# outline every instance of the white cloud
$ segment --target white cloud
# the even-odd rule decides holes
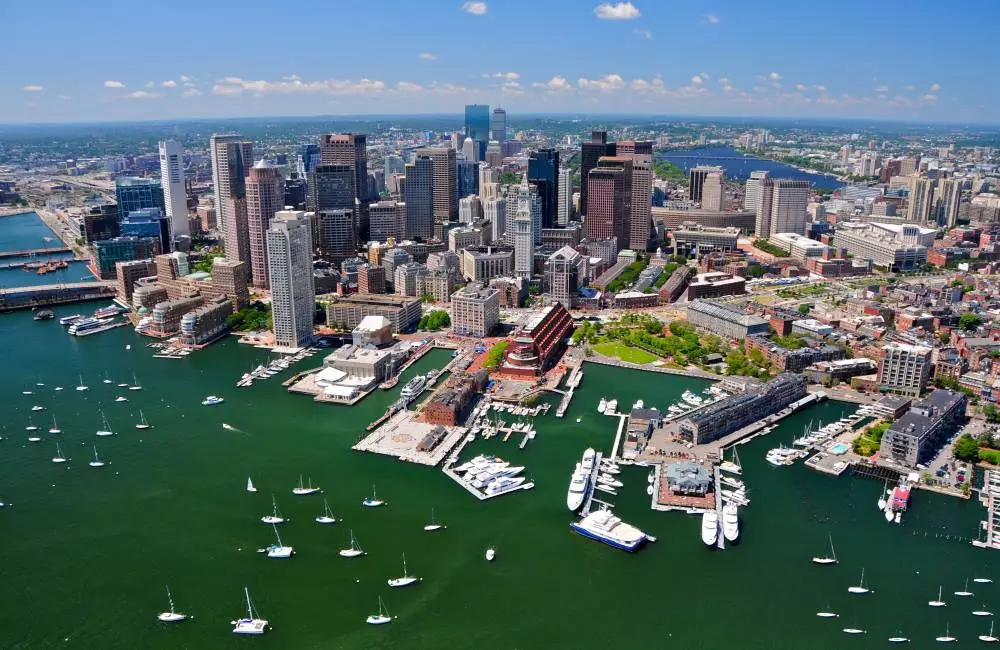
[[[651,85],[647,80],[639,78],[632,80],[629,86],[631,90],[642,92],[650,89]]]
[[[723,92],[727,94],[734,92],[735,88],[729,83],[725,83],[722,88]]]
[[[126,87],[122,82],[115,80],[105,80],[104,83],[104,87],[109,88],[114,88],[118,89]]]
[[[510,81],[514,81],[520,78],[520,74],[515,72],[497,72],[493,73],[485,73],[481,75],[483,78],[504,79]]]
[[[827,89],[824,85],[820,85],[818,84],[813,86],[814,89],[821,93],[825,93]]]
[[[597,6],[594,11],[595,15],[600,19],[605,20],[632,20],[640,17],[641,14],[638,8],[630,2],[618,2],[613,5],[608,2],[606,2]]]
[[[795,88],[800,92],[804,92],[807,90],[807,86],[801,83],[795,84]]]
[[[885,85],[880,85],[874,89],[874,92],[883,94],[889,92],[889,86]]]
[[[565,77],[556,75],[547,82],[534,82],[531,87],[546,89],[552,92],[560,91],[571,90],[572,86]]]
[[[624,79],[619,75],[615,73],[611,73],[600,79],[593,80],[584,78],[580,78],[577,83],[578,87],[585,90],[597,90],[603,92],[619,89],[624,87]]]
[[[213,94],[226,95],[236,95],[246,92],[264,94],[313,93],[339,95],[356,95],[382,91],[386,89],[386,85],[384,81],[370,79],[350,80],[327,79],[307,82],[294,75],[278,81],[256,80],[245,80],[239,77],[225,77],[216,81],[212,89]]]
[[[179,79],[183,82],[190,82],[194,81],[194,78],[186,75],[181,75]]]
[[[935,83],[930,86],[930,91],[933,92],[937,92],[941,89],[941,85],[937,83]]]
[[[419,92],[423,90],[423,87],[418,84],[410,82],[404,81],[400,81],[395,85],[395,89],[400,92]]]
[[[435,54],[427,52],[422,52],[418,54],[418,59],[426,61],[434,61],[438,59],[438,56]]]
[[[771,72],[768,77],[771,81],[779,81],[783,79],[782,75],[776,72]]]
[[[731,80],[727,77],[723,77],[718,80],[719,85],[729,85],[731,84]]]
[[[488,6],[486,2],[470,1],[464,3],[462,6],[462,10],[473,15],[482,15],[486,14],[488,10]]]
[[[703,82],[702,76],[696,75],[691,78],[691,84],[694,85],[701,85]]]
[[[173,80],[166,80],[161,83],[161,87],[168,88],[173,88],[177,86],[177,82]]]
[[[510,94],[525,94],[522,85],[518,82],[513,80],[504,82],[501,86],[501,91]]]
[[[938,98],[937,97],[936,95],[928,93],[922,96],[922,100],[926,102],[936,102]]]
[[[704,23],[711,25],[716,25],[721,22],[721,18],[715,14],[709,13],[704,15]]]
[[[198,96],[202,94],[202,92],[196,88],[187,88],[181,93],[182,97],[193,97]]]
[[[635,34],[646,40],[652,40],[653,36],[651,31],[644,29],[634,29],[633,32]]]
[[[44,87],[40,85],[27,85],[22,87],[22,91],[27,92],[40,92],[44,90]]]
[[[138,99],[151,99],[159,97],[160,95],[146,91],[142,90],[138,90],[133,92],[128,95],[129,98]]]

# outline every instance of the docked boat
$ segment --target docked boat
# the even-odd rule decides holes
[[[597,411],[602,414],[606,413],[608,401],[603,397],[602,397],[598,405]]]
[[[393,620],[386,609],[380,596],[378,597],[379,607],[379,613],[376,615],[369,615],[366,619],[366,623],[373,625],[377,625],[388,624]]]
[[[612,476],[605,474],[599,474],[597,478],[598,483],[606,485],[617,488],[623,487],[623,483]]]
[[[875,593],[864,585],[864,578],[865,570],[863,567],[861,574],[861,578],[859,584],[860,585],[848,587],[848,592],[854,594],[862,594]]]
[[[942,600],[943,587],[939,585],[939,593],[937,599],[929,601],[928,605],[932,607],[944,607],[948,604]]]
[[[98,468],[106,466],[104,462],[100,460],[96,447],[96,446],[93,447],[94,455],[94,459],[88,463],[90,467]]]
[[[269,546],[264,549],[268,558],[281,559],[286,559],[291,557],[294,553],[293,547],[284,545],[281,540],[276,525],[272,524],[276,539],[276,543]]]
[[[600,466],[600,471],[607,474],[612,475],[616,475],[620,473],[620,469],[617,464],[612,461],[606,459],[602,459]]]
[[[641,399],[635,402],[632,406],[632,410],[639,409],[640,409],[644,407],[644,401]]]
[[[207,406],[220,404],[224,402],[224,398],[219,397],[214,395],[209,395],[200,403]]]
[[[520,487],[522,483],[526,480],[525,477],[520,477],[505,476],[496,479],[487,485],[484,492],[489,496],[496,496],[516,489]]]
[[[132,385],[128,386],[128,390],[133,391],[141,391],[142,387],[137,380],[135,373],[133,373],[133,381]]]
[[[320,524],[329,524],[336,523],[336,519],[326,499],[324,499],[324,513],[321,515],[315,518],[315,521]]]
[[[391,587],[395,588],[404,587],[422,581],[422,578],[418,578],[414,576],[409,575],[405,555],[404,553],[402,557],[403,569],[403,576],[401,577],[387,580],[387,584]]]
[[[582,462],[581,466],[584,471],[589,474],[593,471],[596,459],[596,453],[594,449],[590,448],[585,450],[582,458]]]
[[[233,634],[260,635],[264,634],[268,626],[268,620],[259,618],[259,614],[255,610],[253,606],[249,595],[248,588],[245,587],[246,600],[248,609],[246,617],[232,621],[233,629]]]
[[[580,463],[577,463],[573,473],[567,494],[567,507],[570,511],[575,512],[582,506],[586,498],[589,487],[590,475],[583,471]]]
[[[109,305],[109,306],[97,309],[93,315],[96,318],[106,318],[110,317],[117,316],[120,312],[119,308],[113,305]]]
[[[616,414],[617,408],[618,403],[616,399],[612,399],[607,403],[607,407],[605,413],[611,415]]]
[[[423,375],[417,375],[406,384],[402,389],[400,395],[405,400],[410,401],[414,399],[422,393],[427,383],[427,377]]]
[[[831,556],[815,556],[811,559],[813,563],[824,565],[832,564],[836,564],[838,561],[836,557],[835,550],[832,540],[832,534],[829,537]]]
[[[954,595],[961,597],[970,597],[974,595],[973,592],[969,591],[969,580],[970,579],[966,578],[965,584],[962,590],[956,591],[955,590]]]
[[[50,320],[54,318],[54,314],[51,310],[45,309],[40,309],[35,312],[33,316],[33,320],[38,321]]]
[[[733,543],[739,536],[739,530],[738,507],[732,503],[727,503],[722,507],[723,519],[723,533],[726,540]]]
[[[602,484],[598,484],[593,487],[597,490],[616,496],[619,493],[614,488],[608,485]]]
[[[169,606],[169,611],[162,612],[158,614],[157,619],[162,622],[179,622],[184,620],[187,618],[185,614],[175,611],[175,608],[171,593],[168,585],[166,589],[167,593]]]
[[[900,644],[909,643],[910,639],[901,635],[901,634],[897,632],[897,635],[892,637],[888,638],[888,642],[894,644]]]
[[[144,416],[144,413],[140,409],[140,422],[134,425],[136,429],[143,430],[151,428]]]
[[[437,522],[436,523],[435,512],[433,508],[432,509],[430,523],[424,526],[424,531],[434,531],[442,529],[448,527]]]
[[[65,317],[61,317],[59,320],[60,325],[68,326],[84,318],[81,314],[75,314]]]
[[[350,532],[350,547],[339,550],[339,555],[343,557],[352,558],[364,555],[367,555],[360,546],[352,530]]]
[[[276,503],[276,499],[272,494],[272,514],[261,517],[261,522],[272,525],[285,523],[286,519],[281,514]]]
[[[103,411],[101,411],[102,428],[96,431],[96,436],[101,437],[106,437],[114,435],[114,433],[111,428]]]
[[[880,497],[877,503],[878,505],[878,509],[881,511],[885,510],[887,503],[887,496],[892,493],[887,489],[887,481],[881,493],[880,492]]]
[[[310,495],[321,491],[322,490],[318,487],[311,486],[311,476],[308,481],[308,485],[303,484],[302,476],[300,474],[298,486],[292,489],[293,494],[298,495]]]
[[[362,501],[362,505],[366,507],[379,507],[385,505],[386,503],[385,501],[377,498],[377,495],[375,490],[375,486],[373,484],[373,493],[371,497],[367,497]]]
[[[707,510],[702,516],[701,536],[704,544],[708,546],[713,546],[717,543],[718,535],[718,513],[714,510]]]
[[[603,543],[618,549],[633,552],[642,546],[647,539],[647,535],[637,528],[625,523],[606,508],[602,508],[591,513],[578,522],[574,522],[569,525],[579,534]]]

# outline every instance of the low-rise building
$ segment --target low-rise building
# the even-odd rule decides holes
[[[405,296],[358,293],[337,298],[327,305],[327,325],[334,327],[344,324],[348,330],[356,327],[366,315],[384,315],[392,324],[393,333],[405,332],[415,328],[422,314],[421,299]]]
[[[694,222],[686,222],[681,227],[671,233],[674,255],[689,254],[698,255],[715,251],[726,252],[736,250],[740,229],[732,227],[713,227],[700,225]]]
[[[352,331],[352,341],[353,345],[360,348],[365,347],[383,347],[392,343],[393,339],[391,322],[384,315],[372,315],[364,317],[361,321]]]
[[[529,376],[535,376],[547,370],[554,365],[565,346],[566,340],[573,331],[573,323],[570,314],[561,304],[557,303],[546,307],[528,321],[521,329],[516,332],[507,350],[501,370],[511,374]]]
[[[790,256],[796,259],[804,260],[808,258],[818,258],[822,257],[830,252],[830,247],[820,242],[795,233],[775,233],[768,238],[768,242],[788,252]]]
[[[478,391],[483,389],[488,381],[488,373],[482,370],[472,374],[462,373],[454,373],[426,404],[421,414],[421,418],[428,423],[449,426],[456,426],[461,420]]]
[[[688,283],[687,296],[688,300],[723,297],[733,295],[741,295],[746,293],[746,282],[745,278],[720,272],[699,273]]]
[[[733,339],[744,339],[748,336],[755,334],[766,334],[770,331],[768,321],[723,303],[709,300],[697,300],[688,304],[687,311],[687,320],[695,326],[709,331],[723,337]]]
[[[734,432],[751,423],[759,421],[779,411],[807,394],[804,378],[784,372],[765,384],[751,388],[742,393],[728,397],[686,417],[679,422],[679,431],[681,438],[694,444],[703,444]]]
[[[932,392],[924,399],[912,405],[909,411],[896,420],[883,436],[880,447],[880,462],[890,462],[913,470],[919,464],[925,464],[931,460],[936,452],[949,436],[954,433],[965,416],[966,398],[962,392],[938,389]]]
[[[462,253],[463,263],[463,272],[466,279],[473,282],[488,283],[493,277],[505,277],[513,275],[514,265],[514,249],[510,247],[501,247],[465,248]]]
[[[659,301],[659,295],[656,293],[646,293],[639,291],[627,291],[616,294],[614,298],[614,308],[619,309],[629,309],[655,307]]]
[[[857,358],[838,359],[831,361],[820,361],[812,364],[804,369],[804,373],[812,382],[829,385],[835,382],[847,382],[853,377],[866,375],[874,373],[877,367],[874,361],[863,357]]]
[[[814,319],[800,319],[792,322],[791,327],[791,332],[811,336],[825,337],[831,335],[834,331],[834,327]]]
[[[324,366],[335,369],[360,382],[364,383],[362,389],[390,378],[392,355],[390,349],[364,348],[351,344],[340,347],[325,358]]]
[[[752,335],[746,337],[745,348],[748,352],[754,349],[760,351],[775,368],[782,372],[799,372],[815,363],[835,360],[844,358],[846,354],[844,350],[837,346],[808,339],[805,346],[794,349],[782,347],[765,335]]]
[[[691,267],[685,266],[681,266],[674,270],[672,274],[659,290],[660,303],[672,303],[677,301],[683,294],[686,290],[691,277],[694,275],[694,271]]]
[[[229,330],[227,323],[228,317],[233,313],[231,302],[224,297],[219,297],[184,314],[180,321],[180,340],[187,345],[202,345],[211,342]]]
[[[911,224],[896,224],[847,222],[838,224],[834,236],[835,246],[845,249],[856,259],[870,260],[873,264],[891,271],[909,270],[927,261],[928,248],[924,243],[929,233],[931,242],[936,231]]]
[[[713,479],[707,467],[693,462],[679,462],[666,465],[666,475],[668,487],[674,494],[693,496],[705,496],[711,489]]]

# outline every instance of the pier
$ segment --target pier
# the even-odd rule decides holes
[[[73,251],[67,247],[47,247],[45,248],[26,249],[11,251],[0,251],[0,259],[15,257],[25,257],[64,253],[69,253]]]
[[[582,366],[575,366],[571,371],[570,377],[567,381],[567,391],[561,391],[557,389],[553,389],[554,392],[561,393],[563,396],[558,406],[555,414],[557,418],[563,418],[569,406],[575,390],[579,385],[582,380],[583,375]]]
[[[985,539],[978,539],[972,542],[973,545],[984,548],[1000,549],[1000,512],[998,512],[997,502],[1000,497],[1000,470],[992,469],[985,469],[983,486],[980,492],[980,500],[987,510],[986,520],[981,522],[981,526],[985,533]]]
[[[47,307],[78,302],[115,298],[116,292],[115,283],[111,281],[93,281],[91,282],[67,283],[47,285],[38,285],[12,288],[0,289],[0,312]]]
[[[600,470],[601,461],[603,456],[601,452],[597,452],[595,458],[594,466],[589,478],[589,488],[587,496],[580,511],[581,517],[585,517],[590,514],[593,502],[596,501],[600,504],[609,507],[612,505],[594,498],[594,493],[596,490],[597,480],[597,476]]]

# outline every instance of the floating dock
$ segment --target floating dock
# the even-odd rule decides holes
[[[592,502],[596,501],[600,504],[610,507],[611,505],[594,498],[595,489],[597,476],[600,470],[601,461],[603,456],[601,452],[597,452],[595,458],[594,467],[590,476],[588,493],[583,505],[580,510],[581,517],[585,517],[591,513]]]

